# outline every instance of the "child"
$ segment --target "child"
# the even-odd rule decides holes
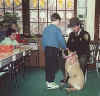
[[[61,18],[58,13],[54,13],[51,15],[51,19],[52,23],[44,29],[42,39],[42,45],[44,49],[45,57],[45,64],[46,62],[45,66],[45,70],[46,76],[45,74],[46,85],[48,89],[55,89],[59,88],[59,85],[55,83],[55,80],[56,70],[58,66],[58,62],[57,61],[59,48],[66,49],[66,44],[64,39],[62,35],[61,28],[60,30],[59,26],[61,22]]]
[[[69,75],[68,83],[70,87],[68,88],[66,88],[68,92],[72,91],[81,90],[83,88],[84,84],[84,76],[82,70],[81,70],[79,62],[78,57],[76,53],[77,52],[74,52],[73,48],[69,48],[68,51],[68,56],[64,57],[66,58],[65,67],[65,73],[67,78]]]

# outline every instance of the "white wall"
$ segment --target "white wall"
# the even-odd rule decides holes
[[[87,13],[86,26],[86,30],[90,33],[92,41],[94,39],[94,35],[95,25],[94,27],[95,21],[95,4],[96,0],[87,0]]]

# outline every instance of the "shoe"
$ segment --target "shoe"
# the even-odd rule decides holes
[[[46,82],[47,88],[50,89],[55,89],[59,88],[59,84],[58,86],[55,82]]]
[[[65,83],[66,81],[64,79],[59,82],[61,83]]]
[[[61,80],[60,83],[60,87],[63,88],[65,86],[66,82],[65,80]]]
[[[69,75],[66,79],[60,80],[60,83],[66,83],[68,81],[69,77]]]

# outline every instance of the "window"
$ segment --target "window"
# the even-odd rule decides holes
[[[31,34],[42,34],[44,27],[51,23],[50,18],[51,14],[56,12],[60,14],[59,15],[61,16],[62,19],[61,26],[61,28],[64,35],[66,33],[67,25],[69,21],[70,18],[74,16],[74,0],[30,0],[30,9],[29,7],[30,13],[30,28]]]
[[[87,15],[87,0],[77,0],[77,17],[79,17],[83,24],[84,28],[86,28],[86,24],[85,23],[87,22],[85,22]]]
[[[19,29],[19,32],[22,33],[23,33],[23,29],[22,16],[22,0],[16,0],[18,1],[16,4],[15,0],[8,0],[8,3],[7,0],[1,0],[0,7],[0,15],[2,16],[6,14],[8,12],[12,14],[12,15],[16,14],[17,16],[18,17],[19,17],[18,21],[17,21]]]

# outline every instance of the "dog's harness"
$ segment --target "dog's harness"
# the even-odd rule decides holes
[[[76,56],[76,52],[74,52],[74,53],[68,56],[64,56],[64,59],[67,59],[74,56],[75,54]]]
[[[73,62],[75,62],[74,58],[71,58],[76,55],[76,52],[73,53],[68,56],[63,57],[67,60],[69,59],[72,63],[70,64],[72,65],[70,65],[68,70],[71,71],[73,63],[74,65],[75,63]]]
[[[70,59],[72,62],[73,65],[74,63],[74,61],[72,57],[76,55],[76,52],[73,53],[68,56],[63,57],[66,59],[66,60],[70,58]]]

